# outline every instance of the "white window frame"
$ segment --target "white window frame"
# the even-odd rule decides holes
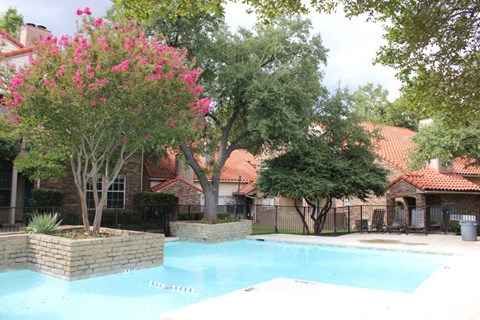
[[[118,174],[114,182],[112,183],[107,192],[107,197],[106,208],[117,208],[121,209],[125,208],[126,196],[126,174]],[[93,190],[90,183],[87,186],[87,204],[88,208],[94,208],[93,201]],[[98,189],[101,189],[101,187],[103,176],[102,174],[99,174],[97,185]],[[113,199],[111,198],[113,194],[118,194],[121,193],[123,197]],[[114,207],[111,202],[121,200],[121,205],[115,206]],[[101,196],[101,192],[99,190],[99,197]]]

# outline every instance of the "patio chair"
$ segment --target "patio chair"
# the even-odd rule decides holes
[[[421,231],[425,231],[425,215],[424,210],[420,208],[412,209],[410,225],[408,228],[409,231],[415,231],[419,232]]]
[[[385,230],[385,222],[384,224],[385,210],[383,209],[376,209],[373,211],[371,224],[370,229],[370,231],[384,232]]]
[[[393,213],[391,224],[387,224],[386,229],[389,232],[395,232],[399,233],[399,234],[403,232],[408,233],[408,230],[406,220],[406,211],[404,210],[395,210]]]

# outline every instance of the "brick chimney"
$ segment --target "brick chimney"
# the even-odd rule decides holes
[[[20,34],[20,41],[25,47],[29,47],[33,46],[35,41],[38,40],[39,36],[45,37],[51,35],[51,31],[47,30],[44,26],[40,25],[36,25],[31,23],[27,23],[23,28]]]

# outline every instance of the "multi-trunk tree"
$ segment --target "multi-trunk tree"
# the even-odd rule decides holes
[[[310,133],[306,139],[298,141],[292,144],[282,153],[266,162],[266,169],[261,171],[256,187],[268,196],[281,196],[293,199],[296,210],[307,232],[318,235],[322,232],[328,213],[331,208],[334,199],[355,198],[365,200],[372,195],[382,195],[385,190],[387,171],[376,163],[376,157],[372,151],[371,139],[348,110],[344,93],[339,92],[322,102],[319,109],[317,126],[311,128]],[[302,209],[304,201],[312,209],[307,213]],[[309,226],[307,214],[313,222],[313,231]]]
[[[196,82],[201,70],[191,68],[184,52],[167,45],[164,39],[146,36],[138,26],[130,22],[108,23],[100,18],[94,20],[89,9],[77,10],[77,14],[82,17],[82,25],[73,37],[46,37],[39,40],[28,64],[11,80],[3,103],[9,111],[11,117],[34,150],[45,153],[52,151],[64,154],[69,164],[80,201],[85,232],[98,233],[107,198],[107,191],[119,173],[126,161],[145,145],[160,144],[166,145],[190,135],[205,126],[204,116],[210,109],[210,100],[200,97],[203,88]],[[87,194],[90,187],[93,192],[95,219],[91,229],[88,221]]]

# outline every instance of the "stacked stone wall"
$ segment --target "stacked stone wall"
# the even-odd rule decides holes
[[[22,269],[25,269],[27,265],[28,253],[28,248],[29,236],[24,234],[13,234],[15,235],[0,236],[0,272],[7,271]]]
[[[20,269],[30,269],[64,279],[73,280],[121,272],[127,269],[139,269],[163,265],[164,247],[164,235],[138,232],[125,232],[121,233],[110,230],[115,236],[104,238],[92,238],[76,240],[67,238],[37,234],[31,235],[13,235],[0,237],[0,264],[0,271]]]
[[[227,241],[244,238],[246,236],[252,233],[252,220],[240,220],[242,221],[227,223],[209,224],[185,221],[170,222],[171,231],[172,235],[178,237],[181,241],[203,242],[210,243]]]

